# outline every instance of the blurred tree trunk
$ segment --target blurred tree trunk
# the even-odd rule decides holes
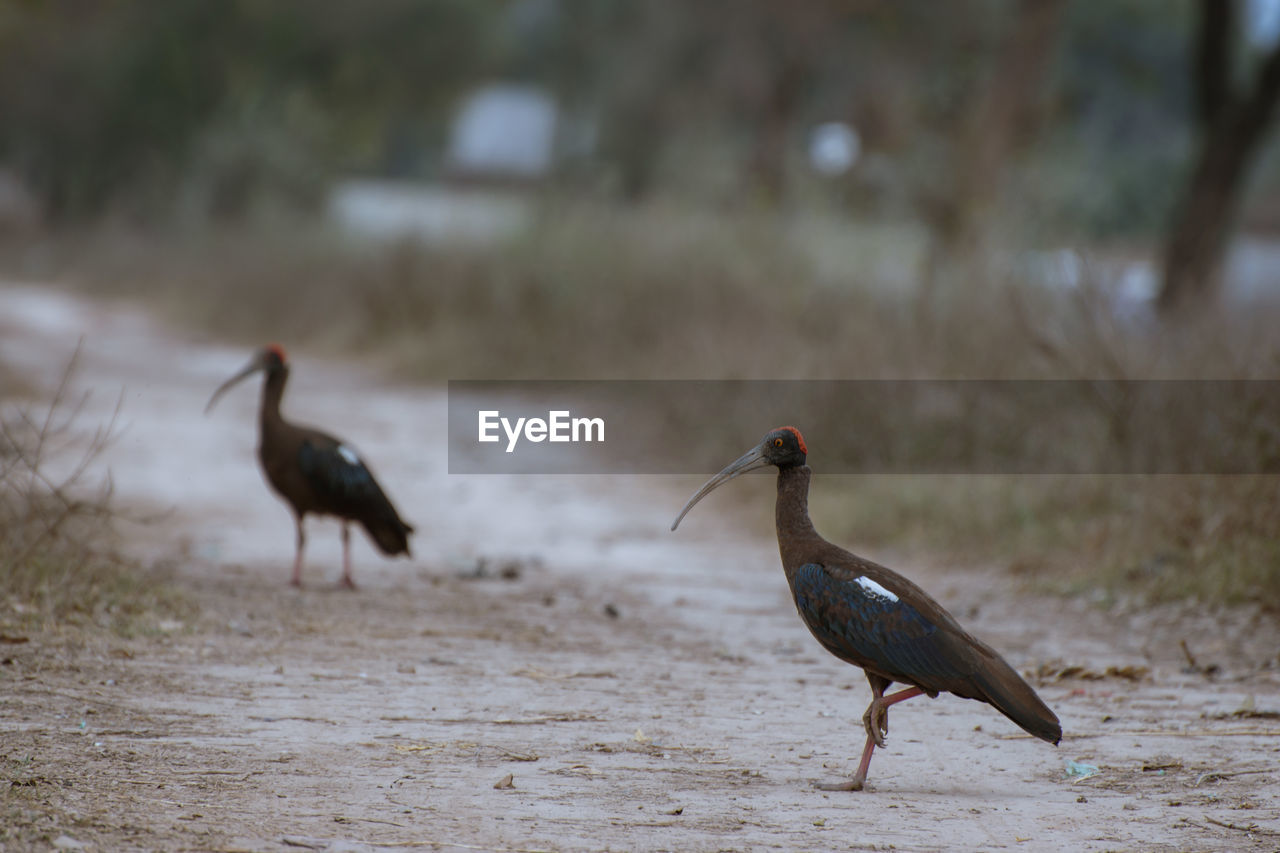
[[[1230,87],[1236,45],[1235,4],[1232,0],[1200,0],[1200,19],[1197,32],[1196,105],[1202,133],[1201,149],[1189,180],[1175,211],[1163,254],[1163,282],[1156,306],[1164,316],[1178,315],[1208,302],[1219,288],[1232,229],[1243,195],[1248,169],[1255,159],[1280,99],[1280,45],[1275,46],[1262,60],[1251,89],[1235,96]]]
[[[1199,24],[1196,35],[1195,101],[1201,127],[1210,127],[1230,97],[1233,56],[1232,46],[1237,27],[1234,0],[1199,0]]]
[[[747,168],[751,183],[768,205],[776,205],[782,201],[786,186],[787,141],[795,119],[798,104],[809,76],[809,70],[805,63],[794,57],[788,57],[782,61],[763,100],[757,119],[755,136]]]
[[[1054,54],[1064,0],[1018,0],[1009,29],[984,87],[975,96],[949,167],[948,186],[926,206],[932,241],[924,273],[923,301],[927,307],[938,295],[944,282],[962,284],[983,272],[988,251],[988,234],[999,194],[1000,179],[1021,139],[1025,139],[1035,118],[1043,82]]]
[[[621,195],[628,204],[643,202],[651,194],[656,173],[657,159],[660,153],[661,139],[666,127],[662,106],[656,96],[631,99],[618,110],[608,128],[603,147],[612,153],[618,164]]]
[[[748,5],[739,0],[727,0],[720,8],[720,20],[750,18],[750,24],[739,28],[732,52],[722,60],[725,66],[738,68],[733,83],[751,127],[751,143],[744,166],[747,189],[768,205],[775,206],[783,201],[787,190],[789,144],[806,97],[812,92],[818,63],[850,14],[848,0],[808,0],[800,4],[780,4],[773,0],[760,0]],[[752,59],[744,63],[744,55]]]

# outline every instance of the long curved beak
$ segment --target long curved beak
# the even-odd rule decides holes
[[[251,362],[217,388],[207,403],[204,413],[208,414],[220,397],[231,388],[256,372],[265,369],[265,364],[261,357],[256,355]]]
[[[682,510],[671,526],[673,532],[685,516],[702,498],[721,485],[745,473],[769,466],[771,463],[764,459],[764,449],[762,444],[744,454],[710,479],[695,493]]]

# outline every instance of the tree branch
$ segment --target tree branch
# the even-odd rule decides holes
[[[1236,0],[1199,0],[1197,33],[1195,91],[1197,117],[1202,128],[1210,128],[1231,100],[1232,47],[1236,28]]]

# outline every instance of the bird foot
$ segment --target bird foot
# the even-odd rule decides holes
[[[292,577],[288,585],[297,589],[301,589],[303,585],[299,577]]]
[[[874,742],[876,746],[883,748],[885,744],[885,738],[888,733],[888,708],[884,706],[877,700],[873,700],[863,717],[864,727],[868,735]]]
[[[339,590],[355,592],[358,588],[350,577],[344,576],[335,587]]]
[[[859,791],[863,790],[865,780],[860,778],[855,778],[842,782],[831,783],[815,782],[813,786],[819,790],[828,791]]]

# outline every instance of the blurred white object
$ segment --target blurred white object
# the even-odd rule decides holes
[[[847,172],[858,161],[861,146],[859,135],[853,127],[843,122],[828,122],[816,126],[810,134],[809,155],[810,165],[821,174],[834,177]]]
[[[517,192],[498,190],[464,190],[389,181],[350,180],[337,183],[329,192],[328,215],[346,232],[363,237],[379,239],[417,239],[429,242],[447,242],[485,245],[513,237],[526,227],[531,217],[531,201]]]
[[[478,90],[466,100],[453,124],[448,156],[450,167],[460,173],[525,178],[539,178],[549,171],[553,160],[558,110],[554,98],[538,87],[496,84]]]
[[[1259,50],[1270,50],[1280,39],[1280,0],[1249,0],[1245,9],[1245,30],[1247,39],[1252,46]]]

